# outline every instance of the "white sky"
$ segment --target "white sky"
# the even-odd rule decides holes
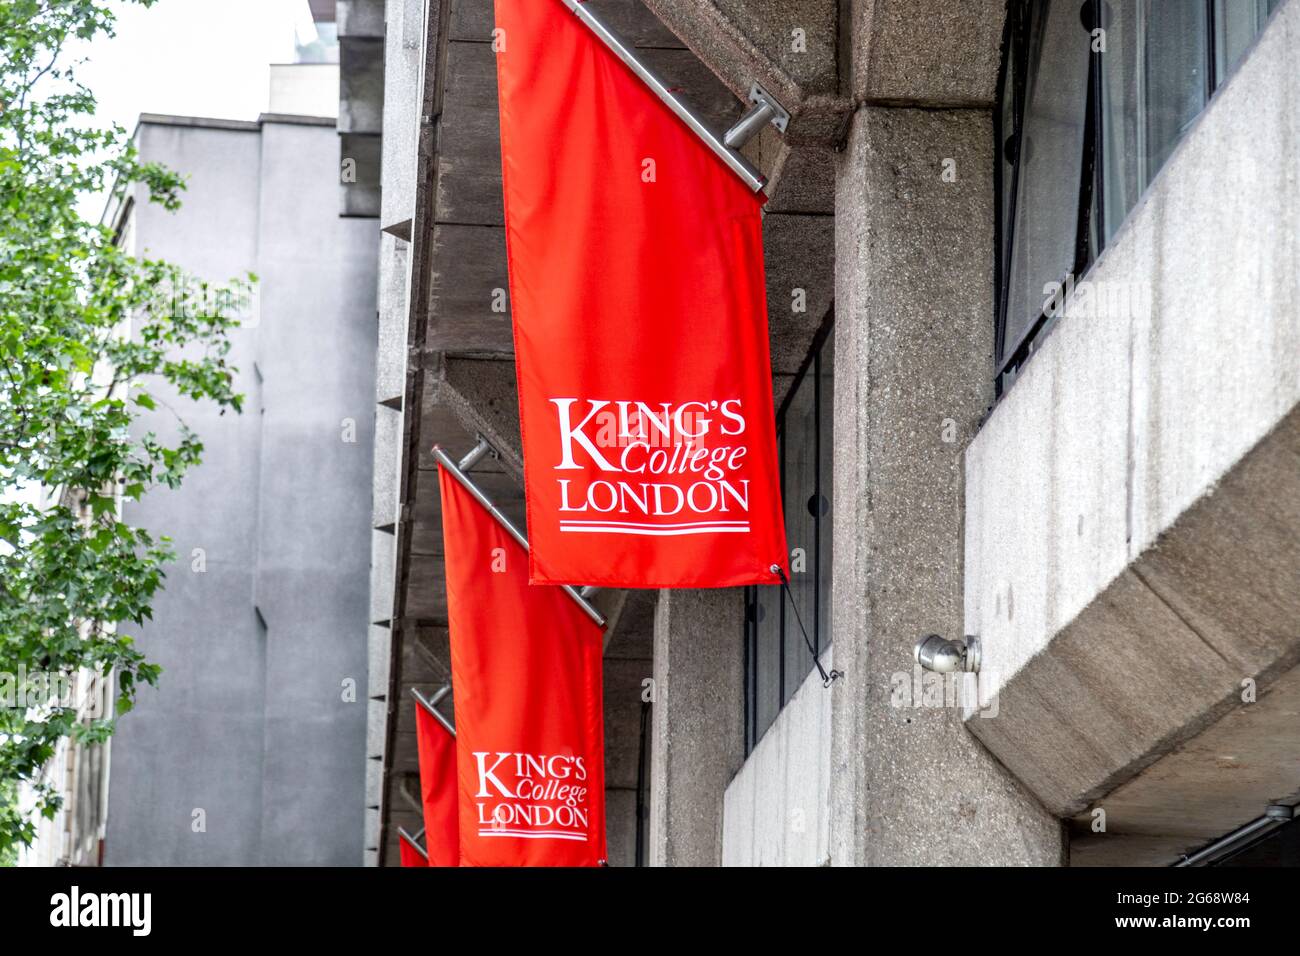
[[[133,132],[139,113],[146,112],[251,120],[267,110],[269,85],[269,64],[293,62],[295,27],[312,31],[308,0],[160,0],[149,8],[114,0],[119,13],[115,36],[80,45],[74,52],[90,59],[79,68],[79,79],[95,93],[98,101],[97,117],[104,126],[114,121]]]
[[[118,16],[114,37],[101,37],[69,47],[64,60],[85,59],[76,67],[76,77],[96,95],[97,105],[94,126],[120,125],[130,136],[142,112],[227,119],[255,120],[269,105],[269,68],[272,63],[293,63],[296,35],[309,42],[316,35],[307,0],[159,0],[149,9],[123,0],[110,0]],[[79,204],[82,216],[96,222],[104,209],[106,195],[85,195]]]

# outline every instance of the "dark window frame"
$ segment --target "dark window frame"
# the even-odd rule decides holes
[[[823,441],[832,442],[833,422],[823,422],[823,389],[822,359],[827,341],[834,332],[834,311],[832,307],[815,335],[807,355],[796,373],[776,414],[779,470],[783,505],[786,501],[786,417],[801,386],[810,373],[813,377],[814,450],[813,454],[815,495],[826,500],[825,515],[814,515],[814,535],[809,559],[813,577],[813,612],[811,621],[805,621],[817,660],[830,645],[830,636],[824,625],[820,598],[822,575],[831,573],[831,567],[822,568],[823,527],[828,534],[834,504],[831,492],[832,475],[822,473]],[[758,665],[759,653],[758,586],[743,588],[743,621],[742,630],[744,689],[744,753],[748,756],[767,730],[758,731]],[[804,640],[786,606],[790,598],[778,585],[770,587],[780,590],[778,660],[778,714],[809,674],[792,676],[793,684],[787,685],[787,640]]]

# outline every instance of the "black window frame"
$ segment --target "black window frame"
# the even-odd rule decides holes
[[[810,373],[813,377],[814,452],[815,494],[826,501],[824,513],[814,515],[814,538],[810,557],[814,594],[812,621],[803,622],[808,629],[815,657],[819,660],[831,643],[828,620],[823,620],[821,596],[822,575],[831,575],[832,567],[822,567],[823,542],[829,540],[834,507],[831,476],[822,465],[824,447],[833,449],[833,422],[822,418],[826,404],[823,400],[823,356],[828,341],[834,333],[834,312],[832,308],[814,337],[808,353],[795,376],[776,414],[778,455],[783,511],[786,504],[786,418],[800,387]],[[779,593],[778,695],[779,703],[772,723],[758,731],[759,586],[743,588],[743,622],[742,629],[744,692],[744,754],[748,756],[802,683],[816,668],[812,664],[807,673],[791,676],[787,683],[787,641],[804,641],[792,614],[787,611],[789,596],[781,585],[764,586]]]

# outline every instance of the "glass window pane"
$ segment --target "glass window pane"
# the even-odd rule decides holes
[[[1086,114],[1088,70],[1091,37],[1081,21],[1079,0],[1047,0],[1035,7],[1028,33],[1028,73],[1019,170],[1018,196],[1003,357],[1014,347],[1043,311],[1046,285],[1063,280],[1074,266]]]
[[[1154,177],[1188,127],[1205,106],[1208,96],[1208,29],[1206,4],[1184,0],[1146,0],[1148,22],[1144,25],[1145,61],[1143,75],[1145,84],[1147,183]]]
[[[1129,4],[1110,4],[1114,19],[1107,33],[1106,50],[1100,58],[1102,97],[1102,137],[1105,240],[1109,241],[1168,157],[1187,128],[1204,107],[1207,99],[1208,37],[1206,5],[1186,0],[1142,0]]]
[[[815,621],[817,540],[814,513],[816,489],[816,413],[815,376],[810,369],[799,382],[785,411],[784,422],[783,495],[787,542],[790,553],[790,579],[784,623],[785,637],[785,679],[783,704],[790,699],[814,666],[809,646]]]
[[[834,357],[834,330],[832,329],[823,346],[819,361],[820,394],[819,399],[819,498],[817,511],[819,515],[818,614],[816,646],[820,655],[831,643],[831,609],[830,600],[833,569],[832,563],[833,443]]]
[[[1100,57],[1102,110],[1103,200],[1103,220],[1107,244],[1136,202],[1147,182],[1145,166],[1145,129],[1140,120],[1142,44],[1138,43],[1146,17],[1143,2],[1113,5],[1113,19],[1107,34],[1106,52]]]
[[[1241,59],[1255,38],[1264,27],[1270,12],[1279,0],[1215,0],[1215,44],[1216,76],[1219,83],[1223,82]]]

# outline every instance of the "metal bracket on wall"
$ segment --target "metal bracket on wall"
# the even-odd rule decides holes
[[[643,60],[635,49],[604,22],[585,0],[564,0],[565,5],[606,47],[635,73],[666,106],[714,153],[755,192],[761,191],[766,183],[765,177],[732,145],[731,138],[748,120],[754,124],[751,132],[741,131],[741,145],[770,121],[783,132],[790,116],[772,97],[755,84],[749,99],[754,102],[754,89],[762,92],[763,104],[750,110],[725,137],[720,137],[690,105],[678,98],[666,82]],[[758,109],[772,109],[771,115],[758,120],[751,119]],[[785,117],[778,123],[778,117]]]
[[[486,455],[490,453],[494,458],[498,456],[487,439],[479,434],[476,446],[459,461],[458,468],[463,472],[467,473]]]
[[[406,839],[409,844],[428,861],[428,854],[426,848],[420,845],[419,841],[425,832],[425,828],[422,827],[416,834],[412,835],[402,827],[398,826],[397,831],[402,838]]]
[[[453,724],[437,710],[436,704],[446,696],[451,690],[451,684],[443,684],[432,697],[427,699],[414,687],[410,688],[410,692],[417,702],[427,711],[454,737],[457,735]]]
[[[754,82],[749,93],[750,108],[724,136],[724,142],[727,147],[738,150],[768,125],[774,126],[779,132],[784,133],[788,126],[790,115],[771,94],[760,85]]]

